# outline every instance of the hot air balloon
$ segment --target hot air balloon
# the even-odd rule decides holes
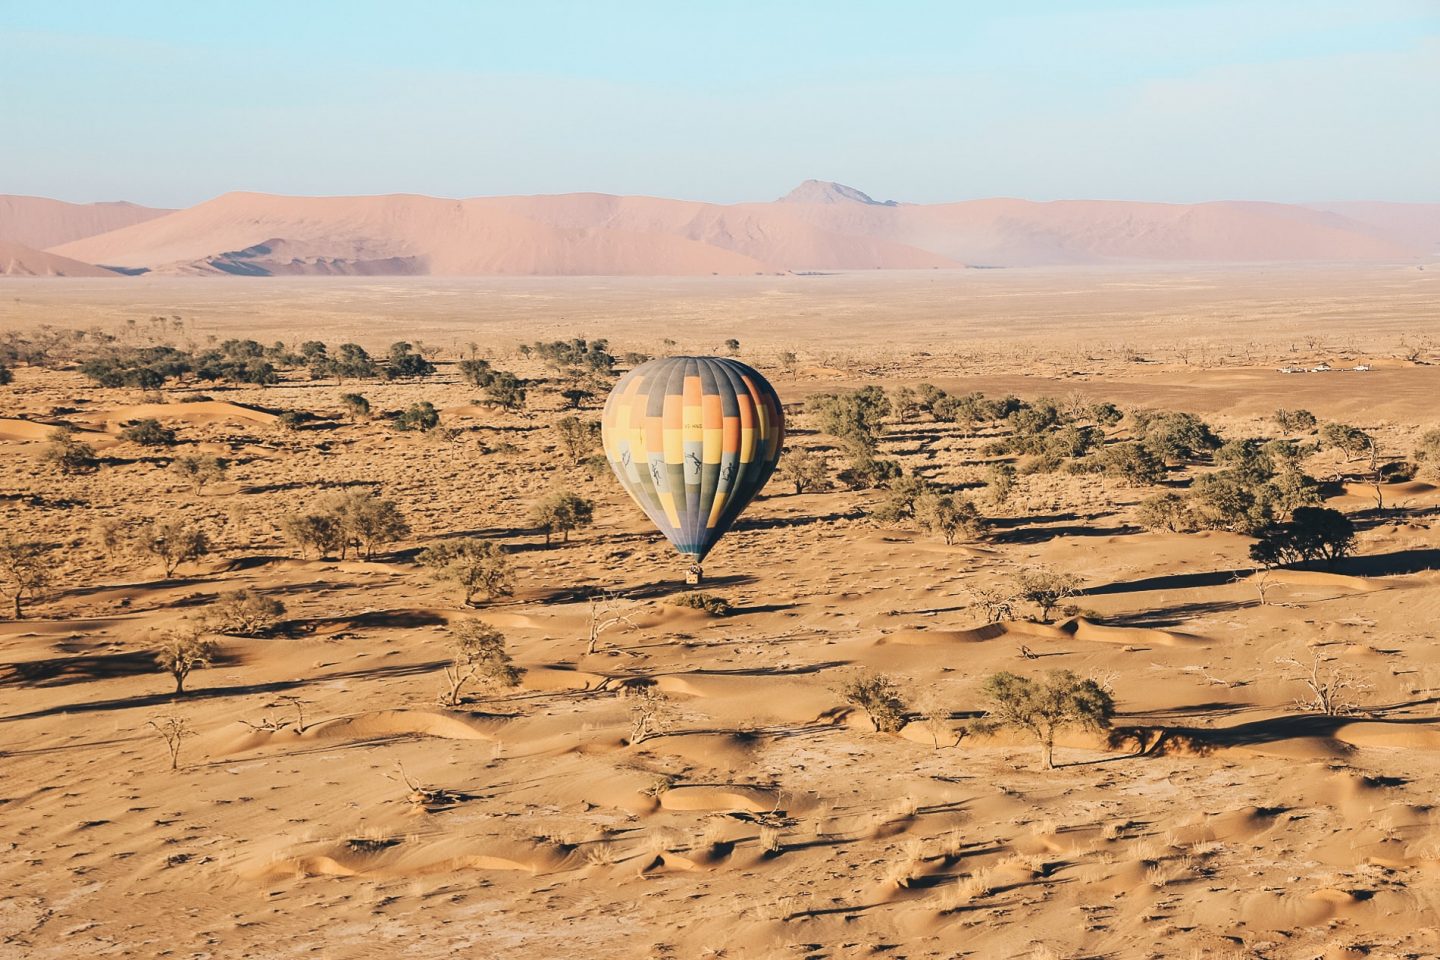
[[[750,366],[729,358],[680,356],[660,358],[641,364],[622,377],[610,393],[602,419],[602,437],[607,458],[622,486],[681,554],[692,559],[687,581],[699,583],[701,562],[772,475],[780,456],[784,432],[780,399],[766,379]]]

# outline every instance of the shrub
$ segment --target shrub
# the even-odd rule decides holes
[[[280,622],[286,611],[284,604],[279,600],[248,589],[242,589],[222,595],[207,611],[209,627],[216,633],[253,637],[271,632]]]
[[[177,442],[176,430],[163,426],[157,419],[147,418],[138,421],[122,429],[120,438],[147,447],[163,447],[174,446]]]
[[[198,560],[210,553],[211,545],[204,531],[179,519],[149,521],[142,526],[138,542],[142,551],[154,557],[161,562],[166,579],[171,578],[181,563]]]
[[[483,592],[487,600],[513,594],[513,571],[506,553],[501,545],[492,541],[463,538],[455,538],[438,542],[420,551],[416,558],[421,565],[429,569],[437,581],[453,583],[462,589],[465,605],[471,605],[476,594]]]
[[[856,490],[876,488],[901,477],[902,473],[900,465],[894,461],[877,459],[870,455],[862,453],[853,457],[849,464],[837,474],[837,480],[849,489]]]
[[[1107,475],[1116,477],[1131,485],[1137,486],[1158,484],[1165,478],[1166,470],[1163,460],[1149,447],[1141,443],[1132,441],[1113,444],[1103,449],[1097,456],[1102,470]]]
[[[713,616],[726,616],[733,610],[732,605],[728,599],[714,594],[698,591],[690,591],[672,596],[667,603],[675,606],[701,610]]]
[[[1423,434],[1418,440],[1414,453],[1414,458],[1428,476],[1440,478],[1440,429],[1433,429]]]
[[[792,447],[786,449],[779,463],[777,473],[782,481],[793,485],[795,494],[800,494],[809,489],[821,489],[827,484],[829,473],[829,465],[828,458],[811,449]]]
[[[3,362],[0,362],[0,386],[10,385],[13,381],[13,373],[10,367]]]
[[[853,391],[834,394],[820,394],[811,398],[807,405],[820,430],[834,437],[856,454],[873,454],[885,429],[884,420],[891,414],[891,404],[882,388],[872,385]]]
[[[1016,476],[1016,469],[1011,464],[1000,462],[990,464],[986,472],[986,481],[993,502],[997,505],[1005,503],[1009,498],[1013,490]]]
[[[512,372],[498,371],[484,389],[484,405],[514,412],[523,409],[527,396],[525,383]]]
[[[367,398],[357,393],[346,393],[341,396],[340,401],[345,413],[352,421],[369,420],[371,416],[371,406]]]
[[[969,500],[956,495],[927,492],[916,499],[914,506],[914,515],[921,528],[940,536],[947,545],[952,545],[958,537],[977,539],[985,534],[986,526],[977,509]]]
[[[299,547],[302,557],[307,556],[310,549],[314,549],[318,557],[322,559],[341,547],[343,539],[338,517],[329,513],[318,512],[305,514],[289,514],[281,518],[280,526],[284,535]]]
[[[1113,697],[1093,679],[1083,679],[1070,671],[1056,671],[1039,680],[1006,672],[993,674],[985,680],[981,691],[990,704],[986,714],[970,726],[975,733],[987,734],[1001,728],[1016,728],[1029,733],[1041,747],[1041,769],[1054,769],[1053,751],[1056,732],[1064,726],[1077,726],[1099,731],[1108,728],[1114,713]]]
[[[387,379],[414,378],[424,378],[434,374],[435,366],[418,353],[413,351],[411,343],[400,341],[391,345],[385,371]]]
[[[48,442],[42,456],[43,461],[53,465],[66,475],[89,473],[98,469],[99,462],[94,449],[90,444],[76,440],[69,428],[58,428],[48,433]]]
[[[874,519],[881,523],[892,524],[916,517],[916,503],[923,497],[934,492],[934,487],[930,482],[921,477],[912,474],[894,478],[887,483],[885,496],[871,512]]]
[[[393,423],[395,429],[403,431],[431,431],[440,424],[440,415],[429,401],[423,401],[411,405],[404,411],[397,416]]]
[[[463,381],[469,385],[482,388],[488,386],[495,376],[496,372],[487,360],[476,358],[460,360],[457,366]]]
[[[201,493],[205,485],[223,479],[228,469],[227,462],[209,453],[183,454],[172,460],[169,470],[189,483],[196,494]]]
[[[1168,464],[1194,460],[1202,453],[1219,448],[1220,441],[1208,424],[1193,414],[1181,412],[1136,411],[1133,415],[1136,433],[1146,448],[1158,458]]]
[[[1371,437],[1361,429],[1348,424],[1333,422],[1327,422],[1320,430],[1321,441],[1324,446],[1341,450],[1348,458],[1353,459],[1362,455],[1370,448]]]
[[[563,542],[568,542],[569,532],[589,526],[593,523],[594,503],[571,491],[561,490],[547,496],[533,506],[530,517],[532,522],[544,533],[547,546],[551,544],[553,535],[560,534]]]
[[[1250,548],[1251,558],[1267,566],[1323,559],[1330,565],[1348,555],[1354,546],[1355,532],[1353,522],[1342,513],[1329,508],[1304,506],[1296,508],[1288,522],[1269,525],[1259,532],[1259,541]]]
[[[851,676],[845,680],[839,691],[846,703],[859,708],[865,712],[876,732],[896,732],[903,726],[907,706],[895,682],[885,674],[863,671]]]
[[[1192,528],[1193,522],[1188,502],[1185,498],[1172,492],[1165,492],[1148,498],[1140,502],[1137,513],[1137,518],[1140,524],[1150,530],[1165,530],[1173,532],[1183,532]]]
[[[1283,433],[1291,434],[1308,431],[1315,428],[1317,420],[1313,413],[1305,409],[1289,410],[1282,408],[1275,410],[1272,419]]]

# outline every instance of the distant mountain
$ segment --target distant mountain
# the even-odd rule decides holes
[[[110,202],[77,204],[44,198],[13,195],[0,195],[0,241],[7,241],[38,249],[44,249],[103,233],[162,216],[173,211],[166,209],[149,208],[126,202]]]
[[[187,275],[728,275],[835,270],[912,269],[1143,262],[1408,262],[1440,253],[1440,205],[1346,203],[1308,206],[1250,202],[1175,204],[1088,200],[1044,202],[997,198],[941,204],[879,202],[853,187],[812,179],[775,202],[724,205],[646,197],[587,194],[447,199],[420,196],[300,197],[235,192],[174,213],[147,211],[127,225],[49,246],[50,252],[75,260],[135,272]]]
[[[882,206],[898,206],[895,201],[876,201],[867,194],[857,189],[839,183],[811,179],[805,181],[781,198],[779,202],[803,203],[821,203],[825,204],[851,202]]]

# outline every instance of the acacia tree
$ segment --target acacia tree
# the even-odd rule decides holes
[[[57,549],[57,545],[38,541],[15,540],[13,534],[7,533],[0,541],[0,580],[12,602],[14,619],[19,620],[23,618],[23,602],[34,599],[50,582],[54,563],[50,555]]]
[[[185,694],[184,685],[190,673],[195,667],[209,665],[214,652],[214,644],[206,638],[204,625],[198,622],[186,620],[175,628],[161,633],[161,644],[157,657],[157,664],[174,678],[176,684],[175,695]]]
[[[593,521],[594,503],[573,492],[562,490],[551,494],[540,501],[532,508],[531,520],[544,534],[547,547],[551,544],[553,535],[560,533],[563,542],[568,542],[569,532],[590,526]]]
[[[980,734],[988,734],[1002,728],[1016,728],[1029,733],[1041,747],[1041,769],[1054,769],[1053,753],[1056,731],[1067,726],[1077,726],[1098,731],[1108,728],[1114,714],[1114,703],[1112,695],[1093,679],[1083,679],[1070,671],[1053,671],[1041,681],[1004,671],[987,677],[981,691],[990,703],[987,713],[971,724],[971,731]]]
[[[1022,571],[1016,578],[1016,592],[1018,597],[1032,602],[1039,608],[1042,621],[1048,621],[1051,611],[1063,601],[1077,595],[1081,587],[1081,581],[1072,574],[1040,568]]]
[[[846,703],[860,708],[865,712],[876,732],[897,732],[903,725],[907,706],[896,683],[885,674],[862,671],[847,678],[840,688],[840,693]]]
[[[940,536],[946,545],[953,545],[957,537],[963,536],[967,539],[974,539],[984,535],[986,527],[974,504],[962,496],[929,492],[916,499],[914,509],[915,518],[921,527]]]
[[[520,672],[514,665],[506,647],[506,637],[497,629],[480,619],[466,619],[453,626],[451,643],[452,663],[444,669],[448,686],[440,695],[441,705],[454,707],[463,703],[462,689],[468,684],[478,682],[488,689],[509,689],[519,684]]]
[[[795,494],[801,494],[807,489],[819,488],[826,484],[829,474],[829,465],[828,458],[809,448],[789,448],[784,453],[780,461],[777,472],[782,481],[793,484]]]
[[[179,519],[149,521],[143,526],[138,541],[141,549],[161,562],[166,579],[171,578],[181,563],[200,559],[210,553],[210,543],[204,531]]]
[[[579,464],[599,446],[601,439],[601,428],[598,422],[585,420],[573,415],[562,418],[553,425],[560,448],[572,463]]]
[[[476,594],[483,592],[487,600],[513,594],[513,572],[507,555],[501,545],[492,541],[466,538],[457,538],[441,541],[421,551],[417,556],[418,562],[430,570],[436,580],[455,584],[463,590],[465,606],[470,606]]]
[[[191,485],[193,491],[198,495],[208,483],[217,482],[225,477],[228,467],[228,463],[212,454],[200,453],[179,455],[170,464],[171,471]]]

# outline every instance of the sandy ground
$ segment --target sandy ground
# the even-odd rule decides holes
[[[1135,524],[1134,505],[1153,490],[1061,475],[1022,477],[1006,506],[976,498],[995,528],[989,540],[955,544],[865,518],[875,492],[767,490],[707,563],[708,587],[736,605],[726,618],[671,606],[681,566],[611,479],[570,466],[554,447],[561,399],[538,385],[526,414],[490,413],[446,362],[429,382],[204,389],[216,402],[141,409],[137,391],[95,389],[76,373],[21,367],[0,394],[0,525],[68,545],[54,586],[25,620],[0,625],[0,957],[985,957],[1425,957],[1440,954],[1440,654],[1439,492],[1427,481],[1390,486],[1384,513],[1355,485],[1328,501],[1356,518],[1360,554],[1335,570],[1288,573],[1260,604],[1242,535],[1149,533]],[[1014,271],[696,281],[27,281],[0,286],[0,330],[55,324],[104,327],[143,342],[150,314],[180,315],[185,338],[422,340],[450,360],[469,342],[526,377],[544,371],[512,353],[517,342],[579,333],[609,337],[615,350],[708,350],[732,334],[787,400],[839,385],[920,383],[1032,397],[1082,395],[1204,414],[1225,435],[1262,436],[1277,405],[1358,423],[1398,452],[1437,421],[1435,349],[1407,350],[1437,328],[1433,272],[1408,269],[1320,270]],[[954,730],[984,707],[977,688],[988,672],[1066,668],[1105,679],[1119,702],[1116,739],[1068,733],[1048,773],[1022,738],[948,737],[917,721],[895,736],[872,733],[835,690],[856,665],[889,672],[915,701],[938,697]],[[369,483],[403,507],[414,533],[373,562],[300,559],[277,520],[322,491]],[[284,600],[287,629],[270,639],[227,638],[179,699],[152,661],[158,633],[240,586]],[[501,628],[525,676],[518,691],[439,708],[448,624],[472,615]],[[418,547],[460,533],[507,543],[518,571],[516,595],[469,611],[413,562]],[[969,590],[1039,563],[1084,577],[1081,617],[986,628]],[[217,553],[169,578],[131,552],[107,558],[92,532],[97,521],[177,514],[210,530]],[[965,487],[979,480],[986,436],[927,421],[893,425],[885,453],[943,483]],[[172,476],[164,456],[117,438],[118,424],[143,413],[176,425],[183,447],[230,457],[230,476],[198,494]],[[1295,711],[1301,689],[1275,661],[1320,652],[1364,682],[1358,715],[1336,718]],[[597,500],[596,526],[548,549],[523,518],[531,503],[562,482]],[[441,440],[338,419],[340,393],[360,390],[379,412],[430,399],[458,434]],[[48,423],[85,430],[106,461],[95,476],[55,476],[38,461]],[[662,735],[630,746],[626,683],[653,678],[673,711]],[[630,617],[587,656],[588,591],[623,592]],[[175,772],[147,720],[172,714],[195,729]],[[1372,364],[1370,373],[1279,375],[1280,363]],[[459,794],[459,802],[425,809],[408,802],[410,780]],[[328,418],[287,432],[264,413],[299,408]],[[1355,470],[1331,452],[1309,461],[1317,477]],[[796,373],[783,375],[773,358],[786,347],[800,354]],[[793,444],[827,446],[798,419]]]

